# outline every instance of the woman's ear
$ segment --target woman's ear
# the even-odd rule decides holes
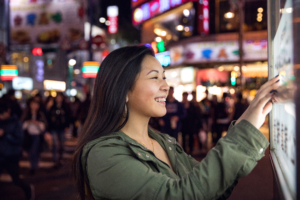
[[[129,98],[128,97],[128,93],[126,96],[126,104],[128,102]]]

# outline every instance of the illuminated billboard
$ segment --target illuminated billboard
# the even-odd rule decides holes
[[[1,80],[4,81],[11,81],[16,77],[18,76],[18,69],[16,65],[2,65],[1,68],[0,72]]]
[[[134,8],[150,0],[131,0],[131,7]]]
[[[179,6],[180,5],[185,3],[188,2],[197,1],[195,0],[152,0],[146,3],[145,3],[138,7],[133,10],[132,15],[133,25],[137,25],[143,22],[164,12]]]

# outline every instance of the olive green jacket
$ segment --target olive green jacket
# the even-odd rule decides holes
[[[182,147],[177,143],[175,139],[165,134],[155,133],[149,129],[149,136],[156,140],[168,154],[171,163],[175,172],[165,163],[157,158],[152,151],[145,148],[127,135],[120,131],[101,137],[90,142],[84,147],[82,154],[82,160],[83,170],[88,181],[93,195],[95,199],[133,199],[152,200],[156,199],[167,200],[197,200],[226,199],[231,193],[239,178],[243,177],[250,173],[257,163],[264,155],[265,150],[268,146],[268,142],[261,132],[246,120],[243,120],[236,125],[232,124],[226,136],[220,139],[216,146],[210,150],[206,157],[200,162],[197,161],[183,151]]]

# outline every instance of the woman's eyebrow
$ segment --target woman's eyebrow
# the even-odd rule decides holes
[[[147,73],[147,75],[153,72],[159,73],[159,71],[157,70],[151,70],[151,71]]]
[[[159,71],[157,70],[151,70],[151,71],[147,73],[147,75],[153,72],[159,73]],[[162,72],[165,73],[165,70]]]

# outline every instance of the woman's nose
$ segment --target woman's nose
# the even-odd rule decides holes
[[[164,79],[163,84],[161,87],[161,89],[165,91],[169,91],[170,86],[168,84]]]

